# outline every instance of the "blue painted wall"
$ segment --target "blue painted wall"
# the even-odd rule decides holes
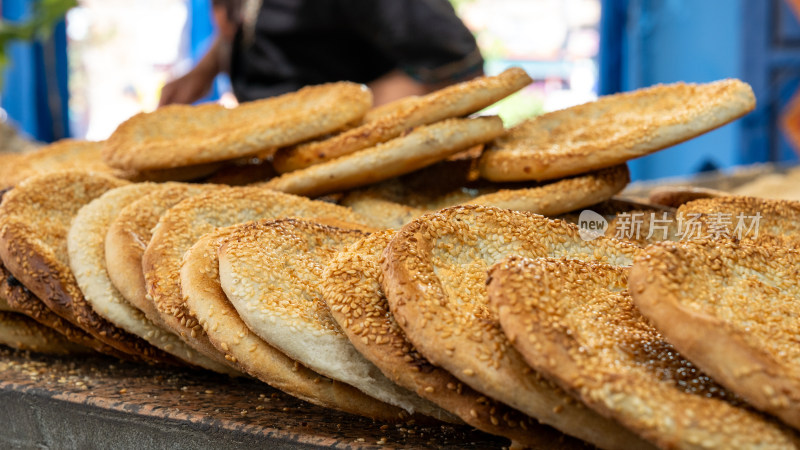
[[[63,20],[54,27],[52,34],[45,42],[10,42],[6,49],[9,62],[0,76],[2,85],[0,93],[0,105],[7,112],[9,120],[17,125],[23,132],[36,139],[49,142],[69,136],[68,121],[68,100],[66,44],[66,28]],[[14,21],[27,20],[32,9],[32,0],[0,0],[0,13],[4,20]]]
[[[609,0],[604,3],[604,15],[613,9],[617,10],[616,23],[608,23],[608,27],[621,26],[624,30],[618,37],[618,51],[602,61],[612,66],[604,68],[602,74],[607,78],[600,85],[607,90],[621,89],[625,91],[655,84],[680,81],[705,82],[731,77],[742,78],[742,33],[743,5],[746,0]],[[688,142],[629,163],[634,179],[648,179],[692,174],[712,167],[728,167],[743,163],[743,147],[741,137],[741,124],[734,123]],[[619,78],[616,84],[607,80],[614,77],[614,57]],[[614,34],[607,29],[603,33],[605,38]],[[603,44],[606,50],[615,43],[607,42]]]

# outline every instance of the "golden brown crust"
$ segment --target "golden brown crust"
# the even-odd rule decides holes
[[[492,140],[504,132],[502,122],[498,117],[490,116],[471,119],[450,119],[431,125],[419,127],[406,135],[369,148],[300,170],[284,174],[267,182],[264,186],[278,191],[313,196],[348,189],[380,181],[413,171],[432,164],[467,148]]]
[[[713,189],[690,186],[666,186],[653,189],[649,196],[650,203],[670,207],[677,208],[682,205],[691,201],[707,198],[713,198],[731,195],[725,192]]]
[[[86,300],[96,313],[121,329],[140,337],[155,347],[174,357],[176,363],[183,362],[223,373],[231,373],[226,365],[217,363],[197,353],[175,335],[146,318],[142,312],[124,299],[111,281],[105,260],[105,246],[106,236],[109,226],[125,206],[143,196],[170,188],[171,184],[139,183],[110,190],[83,207],[73,219],[67,238],[67,245],[69,253],[69,263],[76,280]]]
[[[415,126],[411,124],[409,118],[412,107],[379,118],[320,141],[313,141],[290,147],[279,149],[273,157],[273,165],[278,173],[285,173],[301,169],[364,149],[368,148],[397,137]]]
[[[172,207],[186,198],[220,188],[214,185],[174,184],[162,191],[143,197],[122,210],[110,227],[106,236],[105,247],[106,262],[111,280],[114,285],[128,302],[144,313],[146,317],[155,323],[162,324],[162,320],[153,302],[148,301],[142,265],[142,257],[151,238],[153,230],[162,216]]]
[[[367,148],[397,137],[413,128],[451,118],[463,117],[478,111],[514,93],[533,81],[521,68],[511,68],[498,75],[481,77],[447,87],[424,96],[411,99],[405,99],[372,114],[372,119],[359,126],[322,141],[317,141],[279,150],[274,156],[274,164],[277,171],[283,173],[301,169]]]
[[[637,307],[683,355],[725,387],[740,395],[755,407],[776,416],[796,428],[800,425],[800,369],[796,364],[800,351],[795,344],[798,328],[796,319],[800,295],[797,284],[800,255],[794,250],[772,247],[752,246],[725,241],[696,241],[684,243],[661,243],[650,246],[637,258],[629,278],[629,289]]]
[[[398,386],[384,376],[380,370],[358,353],[333,320],[322,297],[322,274],[324,266],[338,250],[366,235],[360,231],[337,228],[297,219],[259,220],[241,225],[222,240],[218,250],[220,282],[224,292],[250,330],[291,358],[321,374],[356,387],[372,397],[402,408],[411,413],[421,413],[443,420],[454,418],[433,404]]]
[[[17,162],[24,156],[20,154],[10,153],[0,153],[0,190],[6,189],[14,185],[12,177],[13,175],[9,169],[16,166]]]
[[[544,447],[558,442],[561,434],[552,429],[541,425],[534,419],[475,391],[447,372],[431,364],[410,344],[392,316],[380,285],[382,277],[379,257],[394,235],[394,231],[385,231],[370,235],[340,251],[328,265],[323,275],[324,284],[323,295],[333,317],[359,352],[382,370],[385,375],[395,382],[455,414],[470,425],[486,432],[506,437],[519,444],[532,448]],[[580,445],[576,443],[559,442],[559,446]]]
[[[375,197],[369,193],[365,192],[354,192],[347,195],[340,203],[344,206],[351,208],[356,213],[366,217],[372,218],[373,222],[377,222],[381,228],[399,228],[414,219],[430,211],[426,209],[417,208],[381,198]]]
[[[617,213],[613,219],[609,221],[605,237],[622,240],[636,244],[643,248],[652,243],[663,241],[679,241],[681,237],[681,231],[678,226],[677,216],[674,212],[648,209],[636,209]]]
[[[404,226],[385,250],[382,261],[384,277],[382,286],[393,314],[408,339],[432,364],[442,367],[473,388],[564,432],[605,448],[628,448],[645,444],[629,431],[585,408],[553,384],[532,371],[507,341],[487,304],[485,286],[489,266],[512,253],[533,257],[551,256],[602,260],[621,265],[629,264],[639,249],[629,244],[600,237],[587,243],[581,239],[577,227],[528,213],[477,206],[459,206],[424,216]]]
[[[186,181],[197,180],[213,174],[225,167],[224,163],[213,162],[209,163],[165,169],[158,169],[138,171],[119,171],[116,175],[129,181],[142,182],[148,181],[153,182]]]
[[[342,198],[339,203],[352,209],[363,216],[374,218],[385,228],[398,228],[412,220],[434,209],[453,205],[453,203],[444,203],[470,197],[471,183],[477,180],[475,168],[483,146],[477,146],[465,152],[460,152],[445,160],[419,170],[366,187],[351,191]]]
[[[520,124],[485,151],[481,161],[481,174],[484,178],[495,181],[543,180],[557,178],[611,166],[666,148],[716,128],[743,116],[755,107],[755,98],[749,85],[738,80],[731,79],[705,84],[692,84],[680,83],[656,86],[631,92],[602,97],[596,101],[535,117]]]
[[[232,186],[243,186],[268,180],[274,177],[276,173],[269,159],[253,157],[242,161],[238,161],[222,168],[204,180],[204,183],[218,184]]]
[[[210,341],[226,359],[248,374],[282,391],[311,403],[379,420],[390,421],[407,419],[408,415],[402,410],[379,401],[346,384],[331,380],[299,364],[255,335],[242,320],[225,295],[220,284],[217,253],[221,241],[239,227],[234,226],[216,230],[202,237],[186,252],[181,268],[181,284],[187,307],[206,332]]]
[[[81,207],[110,189],[124,185],[124,181],[106,175],[75,172],[61,172],[27,179],[4,196],[0,211],[0,256],[7,270],[54,312],[106,344],[132,356],[154,361],[173,361],[170,357],[139,338],[123,331],[98,315],[85,300],[69,267],[66,240],[66,235],[72,219]]]
[[[722,197],[696,200],[685,204],[678,208],[677,213],[685,222],[694,221],[700,226],[686,239],[711,238],[717,239],[728,238],[758,244],[763,243],[796,247],[800,244],[800,202],[785,200],[773,200],[740,196],[728,196]]]
[[[776,448],[794,448],[799,442],[793,430],[753,410],[736,395],[724,389],[680,355],[635,307],[626,288],[628,269],[595,262],[559,259],[530,259],[512,257],[492,266],[487,290],[505,334],[532,367],[557,383],[599,413],[618,421],[661,448],[752,448],[762,446]]]
[[[180,266],[183,255],[199,238],[218,227],[223,227],[258,219],[295,216],[300,217],[325,217],[357,223],[364,222],[361,218],[345,207],[280,193],[259,187],[238,187],[234,188],[221,188],[186,199],[174,206],[162,216],[142,257],[142,265],[148,295],[146,299],[154,304],[162,323],[196,349],[210,357],[219,356],[218,351],[209,341],[203,329],[186,309],[180,291]]]
[[[397,112],[408,108],[419,100],[419,96],[412,95],[410,96],[406,96],[385,104],[371,108],[364,116],[361,124],[374,121],[380,118],[394,114]]]
[[[423,208],[431,208],[429,198],[443,196],[465,186],[471,186],[475,183],[479,183],[479,175],[477,171],[477,165],[483,146],[481,145],[455,154],[444,160],[410,173],[358,190],[362,192],[370,192],[397,202]]]
[[[9,304],[2,291],[2,288],[0,288],[0,311],[11,312],[15,312],[14,310]],[[0,277],[4,276],[2,270],[0,270]],[[0,280],[0,284],[4,281]]]
[[[87,348],[77,345],[67,340],[64,336],[49,328],[44,326],[22,314],[4,311],[0,311],[0,344],[8,346],[18,350],[31,351],[55,355],[77,355],[91,352]]]
[[[4,298],[13,312],[24,314],[39,323],[58,332],[71,342],[86,348],[92,349],[101,353],[120,358],[127,358],[126,354],[96,339],[86,332],[54,313],[39,299],[35,296],[0,264],[0,297]]]
[[[281,96],[246,103],[230,110],[214,103],[199,106],[173,105],[161,108],[154,112],[137,114],[119,126],[106,143],[103,153],[104,162],[114,167],[129,170],[165,169],[227,160],[259,154],[284,146],[291,145],[338,129],[363,116],[371,104],[372,96],[365,86],[347,82],[339,82],[307,87]]]
[[[468,205],[481,205],[521,211],[527,211],[548,216],[553,216],[599,203],[608,199],[623,190],[630,180],[628,167],[625,164],[557,181],[537,187],[516,189],[503,189],[479,196],[461,204]]]
[[[43,147],[33,152],[22,155],[12,155],[8,161],[3,161],[0,165],[0,189],[14,186],[27,178],[54,172],[75,170],[100,172],[115,175],[123,175],[102,162],[101,151],[103,144],[99,142],[64,139]]]
[[[624,188],[629,180],[628,166],[622,165],[590,173],[556,181],[534,187],[501,189],[496,186],[461,187],[444,193],[435,187],[422,190],[417,190],[397,179],[375,187],[349,193],[341,202],[360,214],[378,220],[387,228],[398,228],[423,214],[447,207],[458,205],[481,205],[521,211],[526,211],[549,216],[554,216],[599,203],[610,198]]]

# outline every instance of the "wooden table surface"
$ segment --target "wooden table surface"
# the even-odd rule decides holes
[[[445,425],[385,424],[311,405],[250,379],[235,379],[209,372],[177,368],[165,368],[134,364],[100,356],[77,358],[57,358],[0,348],[0,448],[254,448],[308,448],[323,447],[346,448],[503,448],[509,441],[468,428]]]

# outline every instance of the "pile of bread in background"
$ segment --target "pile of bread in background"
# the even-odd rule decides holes
[[[798,442],[800,391],[796,349],[800,203],[672,189],[643,204],[613,198],[630,181],[625,161],[657,151],[735,120],[755,108],[751,88],[738,80],[656,86],[532,118],[506,131],[498,117],[473,115],[532,82],[522,69],[510,69],[495,77],[484,77],[373,109],[369,89],[347,82],[308,87],[286,95],[226,109],[218,105],[170,106],[129,119],[105,142],[62,141],[30,153],[0,155],[0,184],[5,189],[0,206],[0,342],[17,348],[74,357],[96,352],[128,360],[252,377],[310,403],[383,421],[430,420],[469,425],[526,447],[583,446],[585,441],[601,448],[794,448]],[[697,239],[687,239],[682,218],[692,216]],[[736,220],[759,218],[758,227],[736,228]],[[633,236],[630,218],[642,217]],[[578,212],[592,209],[591,221]]]

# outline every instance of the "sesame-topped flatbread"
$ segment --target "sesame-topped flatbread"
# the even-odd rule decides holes
[[[1,290],[0,291],[0,311],[9,312],[14,312],[14,310],[9,304],[6,298]],[[3,274],[1,273],[0,273],[1,276]]]
[[[279,191],[301,195],[316,196],[328,193],[357,187],[384,180],[425,167],[466,149],[491,140],[502,134],[504,130],[501,119],[493,116],[468,119],[450,119],[430,125],[418,127],[406,135],[326,162],[284,174],[267,182],[263,186]]]
[[[424,96],[401,100],[395,105],[385,108],[383,113],[373,114],[372,119],[359,126],[324,140],[311,142],[280,150],[275,154],[273,162],[276,169],[281,173],[300,169],[364,149],[392,139],[411,129],[450,118],[463,117],[478,111],[510,95],[531,83],[532,79],[521,68],[511,68],[496,76],[486,76],[449,86]]]
[[[415,189],[414,184],[408,185],[396,179],[375,187],[352,192],[342,199],[341,204],[352,208],[361,215],[384,219],[386,228],[398,228],[411,220],[425,213],[456,205],[478,205],[533,212],[541,215],[554,216],[585,207],[607,200],[622,190],[627,184],[630,176],[626,165],[614,167],[531,187],[482,183],[474,183],[445,192],[435,189]]]
[[[72,220],[81,208],[110,189],[123,186],[126,182],[104,174],[77,172],[59,172],[26,179],[4,196],[0,209],[0,256],[6,269],[54,312],[90,334],[98,340],[131,356],[153,361],[171,362],[175,359],[153,347],[144,340],[117,327],[96,313],[83,295],[70,268],[66,237]]]
[[[686,240],[708,239],[733,239],[758,244],[768,244],[795,247],[800,246],[800,201],[776,200],[738,196],[720,197],[695,200],[682,205],[676,212],[683,221]]]
[[[240,160],[226,166],[203,180],[205,183],[218,184],[230,186],[243,186],[259,182],[263,182],[274,177],[276,173],[270,160],[256,157],[252,157]]]
[[[707,198],[713,198],[730,195],[728,193],[714,189],[691,186],[665,186],[653,189],[650,193],[649,198],[649,202],[653,204],[676,208],[690,201]]]
[[[53,329],[43,325],[31,318],[18,312],[9,302],[8,295],[12,288],[8,284],[9,278],[14,279],[3,269],[0,263],[0,343],[19,350],[26,350],[59,355],[87,353],[92,352],[89,348],[73,343],[62,334]]]
[[[348,82],[340,82],[307,87],[281,96],[248,102],[230,110],[214,103],[197,106],[171,105],[150,113],[137,114],[120,125],[107,142],[103,152],[104,161],[112,167],[129,170],[165,169],[234,159],[268,152],[334,131],[363,116],[372,104],[372,94],[365,86]]]
[[[184,255],[180,273],[182,291],[188,310],[203,328],[210,341],[227,360],[244,372],[277,389],[314,404],[384,421],[405,420],[409,418],[408,412],[373,398],[351,386],[320,375],[294,360],[260,338],[248,328],[226,296],[220,284],[217,253],[222,240],[238,229],[239,225],[220,228],[201,237]]]
[[[126,301],[111,282],[105,260],[105,241],[109,226],[125,206],[145,195],[170,188],[170,184],[140,183],[112,189],[83,207],[73,220],[67,237],[70,265],[77,281],[87,301],[98,314],[122,329],[145,340],[155,347],[178,358],[182,361],[222,373],[231,372],[226,365],[217,363],[199,354],[186,344],[176,335],[160,327],[145,317],[143,313]]]
[[[120,175],[119,171],[114,170],[103,162],[101,156],[102,143],[69,139],[64,139],[36,150],[30,153],[19,155],[11,155],[0,164],[0,189],[11,187],[30,177],[60,171],[78,170],[99,172],[116,175]]]
[[[410,96],[402,97],[393,101],[371,108],[364,116],[361,124],[376,121],[377,119],[391,115],[410,107],[421,98],[420,96],[412,95]]]
[[[800,442],[794,431],[748,406],[742,399],[722,387],[680,355],[636,308],[627,289],[628,269],[597,262],[557,259],[529,259],[512,257],[492,267],[487,291],[500,323],[508,339],[534,369],[551,379],[600,414],[613,418],[661,448],[794,448]]]
[[[658,86],[602,97],[596,101],[535,117],[518,125],[484,151],[480,166],[481,174],[484,178],[495,181],[546,180],[616,165],[631,159],[646,155],[692,138],[728,123],[750,112],[755,106],[755,98],[750,85],[735,79],[703,84],[678,83]]]
[[[562,257],[610,262],[615,265],[629,265],[640,249],[630,244],[601,237],[591,241],[582,240],[578,228],[567,223],[528,213],[477,206],[461,206],[426,215],[404,226],[392,240],[383,255],[382,268],[384,276],[382,285],[392,313],[408,339],[431,363],[443,368],[474,389],[525,413],[572,436],[578,437],[602,448],[633,448],[648,445],[632,432],[577,403],[560,388],[531,369],[506,338],[488,304],[485,286],[489,267],[504,258],[514,254],[532,257]]]
[[[344,207],[277,192],[257,187],[238,187],[234,188],[222,188],[186,199],[174,206],[161,217],[143,256],[142,263],[148,296],[147,300],[155,305],[162,323],[196,349],[208,356],[220,354],[210,342],[203,329],[187,310],[181,293],[180,276],[181,262],[185,252],[204,235],[219,227],[224,227],[259,219],[289,217],[324,217],[356,223],[362,223],[363,219]]]
[[[444,370],[431,364],[408,341],[392,315],[380,285],[381,281],[380,256],[394,235],[394,231],[388,230],[369,235],[337,253],[323,272],[323,297],[332,316],[357,350],[380,369],[391,380],[459,417],[468,424],[486,432],[507,437],[518,445],[528,448],[560,447],[564,448],[574,444],[565,436],[548,427],[541,425],[534,419],[475,391]]]
[[[0,264],[0,296],[5,302],[4,306],[8,306],[10,312],[20,313],[34,320],[38,323],[61,334],[66,340],[81,347],[94,350],[104,354],[120,358],[127,358],[126,354],[96,339],[90,334],[53,312],[38,298],[34,295]]]
[[[92,352],[87,348],[80,346],[69,341],[61,334],[37,322],[22,314],[0,310],[0,344],[19,350],[56,355],[79,355]]]
[[[133,202],[122,210],[109,227],[105,241],[105,256],[109,278],[125,300],[144,313],[147,318],[161,327],[165,327],[154,303],[148,300],[142,264],[142,258],[153,232],[161,217],[172,207],[187,198],[222,187],[214,185],[205,185],[179,184],[175,183]]]
[[[355,387],[373,397],[402,408],[411,413],[418,412],[444,419],[448,418],[449,414],[411,392],[401,388],[385,377],[380,370],[358,353],[330,316],[321,293],[322,272],[329,259],[340,249],[366,235],[360,231],[337,228],[294,219],[260,221],[243,225],[222,240],[218,252],[220,281],[224,292],[243,320],[254,333],[295,360],[317,372]]]
[[[627,241],[643,247],[655,242],[666,241],[681,241],[683,230],[680,229],[675,211],[665,211],[654,209],[634,209],[617,213],[608,223],[608,227],[604,233],[605,237]]]
[[[636,260],[629,278],[629,290],[637,307],[681,354],[726,388],[738,394],[755,407],[776,416],[797,429],[800,425],[800,349],[795,342],[800,329],[796,318],[800,313],[800,287],[797,282],[800,272],[800,253],[793,249],[749,245],[722,240],[655,244],[648,247]]]

